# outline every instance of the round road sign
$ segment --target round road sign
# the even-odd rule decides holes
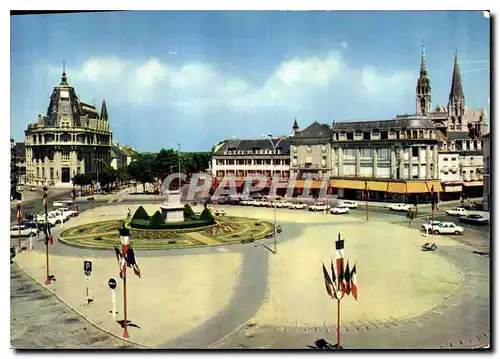
[[[108,282],[108,287],[109,285],[110,289],[114,290],[116,288],[117,284],[116,280],[114,278],[110,278]]]

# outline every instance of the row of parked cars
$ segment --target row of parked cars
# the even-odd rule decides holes
[[[218,201],[219,204],[229,203],[242,205],[245,206],[279,208],[287,208],[293,210],[297,210],[306,209],[314,212],[323,211],[328,211],[333,214],[342,214],[349,213],[351,209],[359,207],[355,201],[340,201],[337,206],[333,207],[325,202],[319,202],[312,205],[307,205],[306,203],[300,202],[293,203],[280,198],[273,200],[265,198],[256,198],[254,199],[247,199],[239,201]]]
[[[78,208],[72,201],[64,201],[54,202],[53,205],[55,209],[49,212],[47,217],[43,211],[37,214],[31,215],[26,215],[26,217],[20,225],[15,225],[10,228],[10,233],[11,237],[16,237],[20,235],[21,237],[32,236],[37,236],[44,227],[46,223],[51,227],[67,222],[70,218],[78,216],[79,213]]]

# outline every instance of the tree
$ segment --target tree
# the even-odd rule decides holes
[[[117,179],[117,171],[113,168],[109,166],[106,166],[99,174],[99,180],[101,184],[104,187],[108,187],[109,189],[109,185],[115,183]]]
[[[128,183],[130,180],[130,176],[127,170],[127,167],[122,167],[117,170],[117,180],[122,186],[124,183]]]
[[[178,156],[177,152],[172,149],[162,149],[154,158],[152,165],[152,170],[154,177],[161,179],[163,181],[165,177],[174,172],[177,172],[178,164]]]
[[[137,160],[133,162],[127,167],[130,177],[136,181],[143,184],[143,192],[146,192],[145,185],[147,183],[151,183],[154,179],[152,169],[152,164],[154,157],[148,154],[143,154],[138,156]]]
[[[73,186],[80,186],[80,195],[82,195],[83,187],[85,184],[85,179],[83,174],[77,174],[72,178]]]

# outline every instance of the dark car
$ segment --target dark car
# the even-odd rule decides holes
[[[459,221],[463,223],[478,225],[486,225],[489,223],[489,219],[486,218],[478,214],[470,214],[468,215],[460,218]]]

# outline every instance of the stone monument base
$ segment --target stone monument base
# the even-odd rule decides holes
[[[162,214],[164,218],[167,223],[178,222],[184,222],[184,206],[180,203],[181,196],[181,192],[177,190],[178,191],[169,191],[164,194],[166,199],[164,203],[160,207]]]

